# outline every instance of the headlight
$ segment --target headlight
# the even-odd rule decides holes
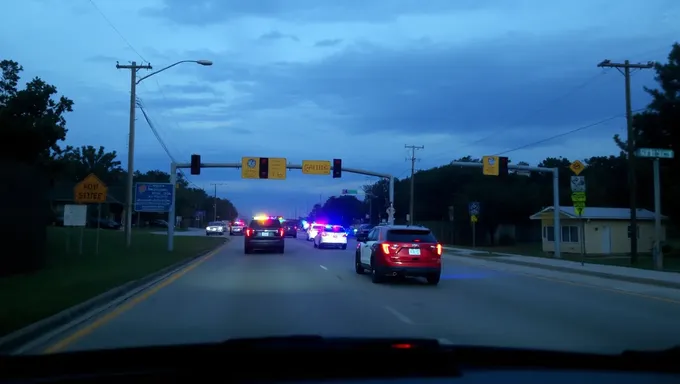
[[[220,231],[223,231],[223,227],[218,227],[219,232]]]

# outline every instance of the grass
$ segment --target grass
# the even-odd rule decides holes
[[[124,231],[101,230],[99,234],[99,253],[96,252],[96,230],[85,229],[83,233],[82,256],[79,252],[80,229],[57,227],[49,227],[48,232],[48,266],[42,270],[31,274],[0,278],[0,301],[2,308],[0,315],[0,336],[6,334],[80,303],[123,284],[143,277],[178,262],[214,248],[224,242],[224,238],[183,236],[176,237],[174,253],[167,252],[167,237],[153,234],[143,231],[133,231],[131,248],[125,246]]]
[[[647,254],[642,254],[638,256],[638,261],[635,265],[631,265],[629,256],[622,255],[592,256],[586,256],[585,259],[579,254],[562,253],[562,259],[565,260],[595,264],[608,265],[630,267],[653,270],[654,268],[652,256]],[[451,247],[468,249],[476,251],[470,255],[487,257],[494,256],[500,256],[493,253],[504,253],[547,258],[552,258],[552,255],[544,254],[541,243],[521,243],[516,245],[506,246],[483,246],[474,248],[467,246],[461,246],[455,245]],[[680,272],[680,255],[674,254],[664,255],[664,271],[675,272]],[[492,252],[490,254],[483,252]]]

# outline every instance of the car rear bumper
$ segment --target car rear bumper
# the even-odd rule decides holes
[[[342,242],[333,242],[321,241],[320,244],[321,246],[328,247],[338,247],[347,246],[347,242],[346,241]]]
[[[253,239],[245,241],[245,247],[251,249],[272,249],[284,247],[285,243],[284,238],[278,239]]]
[[[430,275],[437,274],[441,274],[441,267],[435,266],[410,267],[388,265],[384,265],[379,268],[380,274],[388,275],[401,276],[424,277]]]

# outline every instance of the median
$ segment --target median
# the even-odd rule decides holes
[[[43,269],[34,273],[0,278],[0,301],[2,308],[0,315],[0,337],[62,311],[124,284],[144,277],[177,263],[214,249],[225,242],[224,238],[197,236],[176,236],[174,242],[174,252],[167,252],[167,237],[158,235],[142,230],[133,232],[132,244],[130,248],[126,247],[124,231],[99,230],[99,249],[97,253],[97,229],[85,229],[82,233],[82,254],[80,243],[81,232],[79,228],[49,227],[48,232],[47,246],[48,250],[48,265]]]

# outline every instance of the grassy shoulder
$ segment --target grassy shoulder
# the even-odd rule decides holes
[[[564,260],[594,264],[608,265],[630,267],[654,270],[654,265],[651,255],[645,254],[639,255],[637,263],[633,266],[630,261],[630,257],[625,255],[587,255],[585,258],[579,254],[562,253],[562,259]],[[490,257],[497,256],[501,253],[547,258],[552,258],[552,256],[543,252],[541,243],[520,243],[520,244],[505,246],[485,246],[475,247],[451,245],[451,247],[467,249],[474,251],[471,255],[482,257]],[[670,254],[664,256],[664,270],[670,272],[680,272],[680,255],[674,254]]]
[[[80,253],[80,229],[57,227],[50,227],[48,231],[48,266],[43,270],[30,274],[0,278],[0,301],[2,308],[0,315],[0,336],[6,334],[80,303],[123,284],[143,277],[173,264],[214,248],[227,241],[223,238],[195,236],[175,236],[175,252],[167,252],[167,237],[143,231],[133,231],[131,248],[126,247],[123,231],[99,230],[99,253],[96,252],[96,230],[83,230],[82,255]],[[16,253],[22,248],[17,247]]]

